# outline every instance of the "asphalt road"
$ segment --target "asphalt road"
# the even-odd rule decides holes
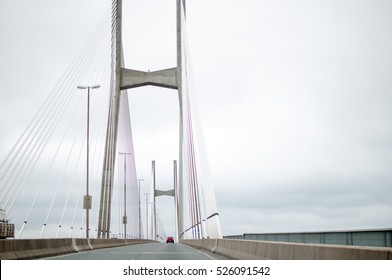
[[[184,244],[179,244],[149,243],[139,244],[128,246],[88,251],[72,254],[48,258],[48,259],[61,260],[203,260],[226,259],[208,252],[197,250]]]

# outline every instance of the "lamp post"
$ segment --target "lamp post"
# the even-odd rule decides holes
[[[148,196],[151,194],[147,193],[144,193],[144,194],[146,197],[146,238],[147,240],[149,236],[148,229],[148,209],[149,205],[148,200]]]
[[[86,209],[86,238],[89,239],[89,209],[91,209],[92,202],[92,198],[89,194],[89,133],[90,111],[90,89],[96,89],[100,87],[100,85],[86,86],[80,86],[80,85],[76,87],[83,90],[87,89],[87,97],[88,95],[87,104],[87,161],[86,166],[87,164],[86,171],[86,194],[84,198],[83,208]]]
[[[139,214],[139,239],[141,239],[141,207],[140,203],[141,199],[140,195],[141,197],[140,188],[140,182],[145,180],[143,179],[138,179],[138,190],[139,204],[138,202],[139,206],[139,212],[138,210]]]
[[[124,155],[124,214],[123,218],[124,232],[124,239],[128,238],[126,236],[127,217],[126,206],[126,156],[131,154],[132,153],[123,152],[125,153],[120,153],[118,154]]]

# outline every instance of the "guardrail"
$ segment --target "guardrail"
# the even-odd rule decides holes
[[[23,259],[34,259],[60,255],[64,254],[75,253],[83,251],[105,248],[117,247],[152,242],[156,242],[151,240],[129,239],[75,239],[71,238],[63,239],[60,238],[56,239],[10,239],[0,240],[0,260]]]
[[[225,236],[224,239],[256,240],[267,241],[286,242],[301,243],[324,244],[346,245],[363,246],[388,247],[392,247],[392,229],[375,229],[369,230],[338,231],[316,232],[283,233],[246,233],[242,235]]]
[[[366,247],[334,245],[292,243],[257,241],[220,239],[200,239],[198,240],[182,240],[181,242],[193,247],[206,250],[215,254],[218,254],[230,259],[249,260],[335,260],[392,260],[392,248]]]

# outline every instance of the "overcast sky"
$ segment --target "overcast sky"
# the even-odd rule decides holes
[[[392,228],[392,35],[392,2],[387,0],[296,0],[187,0],[188,39],[193,70],[192,78],[204,131],[223,234],[227,235],[260,232],[284,232]],[[39,108],[110,4],[109,0],[61,0],[10,1],[0,0],[0,145],[1,160]],[[171,185],[172,160],[178,155],[178,111],[176,94],[168,90],[146,88],[133,91],[129,95],[138,177],[145,179],[143,189],[148,192],[151,160],[156,159],[160,185]],[[175,0],[124,0],[124,48],[125,64],[129,68],[147,71],[173,67],[176,63]],[[161,219],[169,221],[168,214],[162,210]],[[168,234],[173,232],[172,225],[166,223]]]

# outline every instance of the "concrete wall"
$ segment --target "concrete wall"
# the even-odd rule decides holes
[[[264,234],[254,233],[246,233],[242,235],[228,236],[223,237],[229,239],[253,240],[300,243],[321,244],[351,245],[358,246],[392,247],[392,229],[382,229],[378,230],[369,230],[347,231],[314,232],[294,233],[268,233]]]
[[[119,239],[64,239],[58,238],[60,239],[10,239],[0,240],[0,260],[13,259],[33,259],[42,258],[59,255],[79,252],[81,251],[98,249],[103,248],[116,247],[151,242],[155,241],[147,240],[127,239],[129,240]]]
[[[392,248],[386,248],[366,247],[331,245],[309,244],[274,242],[238,240],[223,239],[206,239],[202,240],[184,240],[181,242],[193,247],[206,250],[226,257],[230,259],[253,260],[263,259],[276,260],[392,260]]]

